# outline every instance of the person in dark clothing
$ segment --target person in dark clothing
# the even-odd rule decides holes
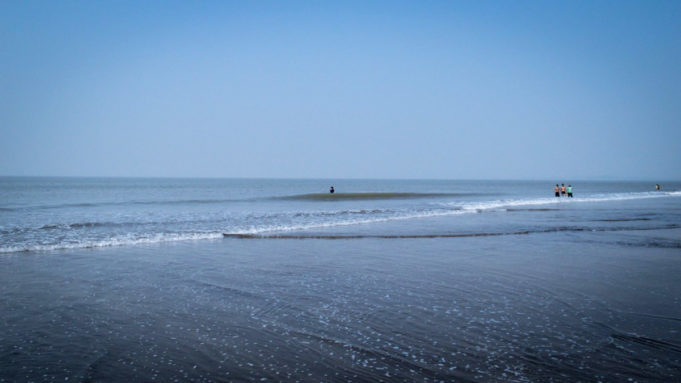
[[[335,191],[333,186],[331,186],[329,192],[331,194],[333,194]]]

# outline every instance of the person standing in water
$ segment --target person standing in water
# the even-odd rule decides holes
[[[557,183],[554,189],[555,195],[555,197],[560,197],[560,189],[558,184]]]
[[[661,190],[661,188],[659,184],[656,184],[656,190],[659,191]]]
[[[566,188],[564,184],[561,184],[561,189],[560,187],[561,193],[562,194],[560,195],[565,196],[566,192]]]
[[[335,192],[334,188],[332,185],[329,190],[329,193],[332,194]]]
[[[573,197],[572,188],[572,186],[570,185],[568,185],[567,190],[567,196],[571,198]]]

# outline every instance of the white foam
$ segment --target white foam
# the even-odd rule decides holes
[[[672,192],[651,192],[629,193],[597,194],[587,197],[578,197],[572,198],[560,197],[518,200],[502,200],[486,201],[471,203],[458,203],[452,202],[448,203],[444,203],[445,206],[458,207],[466,211],[467,210],[477,211],[482,210],[492,210],[502,208],[509,208],[523,206],[552,205],[558,203],[571,203],[598,202],[611,202],[629,200],[669,197],[677,197],[681,196],[681,192],[676,191]]]
[[[281,232],[302,231],[306,230],[377,223],[413,219],[460,215],[489,211],[498,209],[525,206],[541,206],[567,203],[571,204],[589,202],[604,202],[667,197],[681,197],[681,192],[675,191],[673,192],[654,192],[632,193],[602,194],[589,197],[573,198],[548,198],[517,200],[498,200],[469,203],[452,202],[441,204],[447,208],[420,211],[416,212],[406,212],[387,217],[379,217],[373,218],[293,225],[274,225],[252,226],[245,228],[232,230],[228,234],[258,234],[272,232]]]
[[[10,246],[0,247],[0,253],[33,252],[75,249],[101,248],[107,247],[149,244],[156,244],[166,242],[171,242],[195,240],[215,239],[223,237],[222,232],[211,232],[209,233],[187,233],[165,234],[159,233],[141,237],[125,236],[114,237],[109,239],[99,240],[86,240],[74,243],[39,244],[20,246]]]
[[[329,222],[292,225],[275,225],[253,226],[246,228],[230,231],[229,234],[258,234],[268,232],[283,232],[296,231],[334,227],[347,226],[377,223],[401,220],[423,218],[456,215],[469,213],[461,210],[439,209],[435,210],[407,213],[403,213],[398,215],[387,217],[381,217],[366,219],[358,219]]]

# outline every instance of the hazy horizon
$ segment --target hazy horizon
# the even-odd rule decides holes
[[[681,1],[632,1],[588,3],[546,2],[286,2],[68,2],[29,1],[0,3],[0,176],[340,179],[551,180],[635,180],[660,182],[681,179],[681,22]]]
[[[656,184],[667,182],[681,182],[681,179],[655,179],[651,178],[629,179],[608,178],[558,179],[526,179],[500,178],[496,179],[492,178],[462,178],[458,179],[450,178],[350,178],[346,177],[342,178],[306,177],[246,177],[206,176],[111,176],[89,175],[66,176],[56,175],[43,175],[39,176],[31,175],[0,175],[0,178],[24,178],[47,179],[51,178],[58,179],[152,179],[185,180],[290,180],[313,181],[374,181],[452,181],[456,182],[463,181],[483,182],[487,181],[492,182],[546,182],[550,183],[587,182],[649,182]]]

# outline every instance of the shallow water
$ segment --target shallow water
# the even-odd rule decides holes
[[[608,214],[619,214],[618,206],[627,201],[635,201],[634,207],[644,209],[648,206],[658,207],[678,201],[681,196],[681,183],[666,183],[662,192],[652,191],[653,184],[637,182],[575,182],[575,198],[553,198],[551,184],[546,182],[495,181],[303,180],[190,179],[22,178],[0,177],[0,253],[103,247],[218,238],[224,234],[260,234],[320,231],[342,232],[348,230],[393,235],[396,231],[409,233],[426,218],[462,216],[456,220],[465,234],[475,227],[483,233],[494,232],[498,221],[502,232],[526,231],[528,213],[546,212],[548,214],[532,214],[530,218],[542,227],[553,222],[560,212],[579,212],[579,220],[625,219],[634,227],[630,210],[625,210],[622,217],[598,214],[602,202],[609,210]],[[331,182],[336,186],[337,194],[326,193]],[[436,226],[430,234],[442,234]],[[504,212],[513,214],[502,215],[482,214]],[[596,222],[589,222],[584,228],[590,228]],[[509,226],[509,222],[519,222],[517,226]],[[663,214],[656,221],[665,220]]]
[[[107,186],[81,190],[60,179],[65,196],[35,197],[51,193],[26,189],[3,201],[0,269],[0,381],[335,381],[629,381],[675,381],[681,379],[681,228],[681,198],[672,190],[655,194],[636,183],[580,185],[579,198],[558,200],[530,191],[537,183],[477,183],[397,181],[355,181],[355,192],[472,193],[476,196],[338,201],[283,201],[272,197],[303,195],[299,182],[214,180],[207,183],[252,182],[272,185],[251,191],[234,187],[220,197],[215,185],[203,190],[166,180],[106,180]],[[254,219],[252,227],[236,221],[213,221],[210,215]],[[202,233],[201,229],[218,235],[178,242],[174,236]],[[103,226],[64,227],[68,222],[109,222]],[[150,215],[159,225],[125,225],[128,221],[141,222]]]

